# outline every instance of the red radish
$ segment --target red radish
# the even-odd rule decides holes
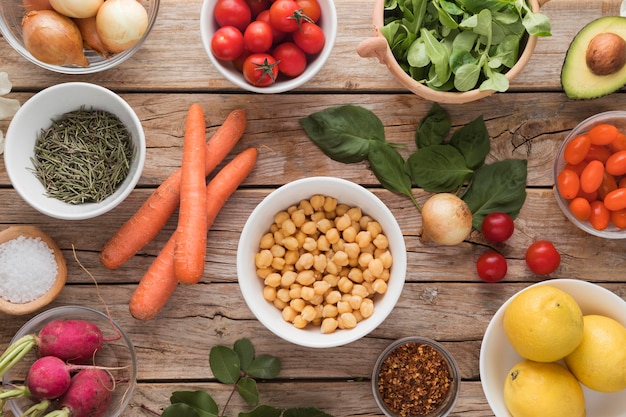
[[[59,397],[65,393],[70,385],[72,366],[67,364],[62,360],[54,356],[45,356],[36,360],[29,369],[26,379],[26,384],[32,396],[38,399],[54,399]]]
[[[104,340],[101,330],[93,323],[83,320],[53,320],[45,325],[38,334],[25,335],[17,340],[10,346],[5,351],[0,357],[0,378],[27,354],[34,347],[38,347],[40,356],[55,356],[64,361],[76,363],[82,363],[91,360],[102,345]]]
[[[112,395],[114,388],[114,381],[109,373],[100,369],[83,369],[73,376],[69,387],[65,394],[60,398],[59,403],[60,409],[46,414],[46,417],[102,417],[107,411],[112,402]]]

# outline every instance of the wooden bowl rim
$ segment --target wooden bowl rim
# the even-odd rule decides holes
[[[57,245],[50,237],[37,227],[33,225],[20,225],[16,226],[11,226],[0,232],[0,244],[17,238],[21,236],[33,238],[38,237],[47,244],[50,249],[54,252],[54,256],[57,264],[57,275],[53,284],[47,292],[35,300],[23,303],[14,303],[6,300],[0,297],[0,310],[11,315],[24,315],[34,312],[47,305],[56,298],[63,288],[67,279],[67,267],[66,262],[61,251]]]

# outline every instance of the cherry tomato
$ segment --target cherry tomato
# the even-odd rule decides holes
[[[617,128],[613,125],[605,123],[601,123],[591,128],[587,134],[590,138],[591,143],[597,145],[607,145],[617,138],[619,132]]]
[[[604,164],[599,161],[595,160],[589,162],[583,171],[580,176],[580,186],[583,191],[587,193],[590,193],[597,190],[602,183],[604,175]]]
[[[624,151],[619,151],[614,153],[610,156],[606,162],[606,171],[612,175],[618,176],[626,174],[626,150],[622,150]]]
[[[622,229],[626,228],[626,209],[620,209],[622,210],[611,211],[611,223],[616,227]]]
[[[609,149],[613,152],[617,152],[622,150],[626,150],[626,135],[620,132],[616,138],[615,137],[614,141],[608,144]]]
[[[483,281],[492,283],[497,282],[503,279],[507,272],[507,263],[505,258],[499,253],[493,251],[489,251],[481,255],[478,259],[476,265],[478,275]]]
[[[598,199],[598,191],[595,191],[591,193],[586,193],[581,190],[579,190],[577,197],[582,197],[591,202]]]
[[[271,4],[269,0],[245,0],[247,3],[251,11],[251,14],[253,19],[257,17],[263,10],[268,10]]]
[[[591,141],[589,136],[583,134],[576,137],[566,144],[563,155],[565,161],[570,164],[575,165],[583,161],[585,157],[589,151],[591,146]]]
[[[577,173],[578,177],[580,175],[586,166],[588,162],[589,161],[584,161],[582,162],[574,165],[567,163],[566,164],[563,169],[568,169],[573,171]]]
[[[603,230],[607,228],[610,223],[610,212],[602,201],[597,200],[590,203],[591,207],[591,213],[589,219],[589,223],[597,230]]]
[[[303,11],[304,14],[315,23],[320,19],[321,15],[321,8],[317,0],[296,0],[299,6]]]
[[[211,42],[211,50],[217,59],[225,61],[232,61],[239,57],[243,51],[244,47],[244,38],[241,32],[235,26],[223,26],[217,30],[212,37]]]
[[[293,0],[276,0],[270,7],[270,18],[272,26],[281,31],[286,32],[293,32],[297,30],[302,21],[302,15],[300,11],[300,6]]]
[[[243,65],[246,59],[250,54],[251,56],[251,52],[247,50],[244,45],[244,47],[243,52],[235,59],[232,62],[234,66],[238,71],[242,73],[243,71]]]
[[[271,48],[273,41],[272,29],[269,23],[257,20],[252,22],[247,26],[243,35],[244,43],[245,47],[252,53],[262,53],[267,51]]]
[[[323,31],[317,24],[308,22],[301,22],[301,28],[293,33],[293,42],[306,53],[311,55],[319,53],[323,49],[325,42],[325,36]]]
[[[585,161],[598,160],[605,164],[612,154],[612,151],[608,147],[599,145],[594,145],[592,144],[587,154],[584,159]]]
[[[617,188],[607,194],[603,201],[605,207],[609,210],[613,211],[622,209],[626,207],[626,188]]]
[[[305,53],[292,42],[283,42],[274,49],[273,54],[274,58],[279,62],[278,66],[281,73],[291,77],[295,77],[301,74],[305,70],[307,63],[307,59]]]
[[[243,74],[246,81],[255,86],[264,87],[273,84],[278,76],[279,72],[279,69],[275,58],[268,54],[258,53],[256,54],[252,54],[245,59],[243,66]]]
[[[502,212],[493,212],[485,216],[482,223],[481,230],[484,236],[489,240],[493,242],[503,242],[510,238],[514,231],[514,221],[509,214]]]
[[[557,175],[557,188],[561,196],[565,199],[570,200],[574,198],[578,195],[580,188],[580,180],[578,175],[573,171],[568,169],[564,169]]]
[[[220,26],[233,26],[239,29],[242,33],[251,21],[251,12],[250,8],[245,0],[218,0],[215,5],[214,13],[215,19]]]
[[[589,201],[583,197],[577,197],[570,201],[568,206],[570,211],[577,219],[581,221],[585,221],[589,219],[591,212],[591,206]]]
[[[611,175],[605,171],[604,173],[602,182],[600,186],[597,191],[598,193],[597,198],[601,199],[603,200],[609,192],[614,191],[617,187],[617,183],[614,176]]]
[[[272,29],[272,36],[274,44],[278,44],[284,40],[287,34],[286,32],[283,32],[275,28],[271,23],[270,17],[270,13],[269,9],[263,11],[257,16],[257,20],[265,22],[269,24]]]
[[[560,255],[552,243],[546,240],[540,240],[531,244],[527,249],[525,256],[526,264],[533,273],[540,275],[550,274],[556,270],[560,264]]]

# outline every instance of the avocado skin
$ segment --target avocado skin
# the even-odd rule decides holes
[[[569,47],[561,71],[561,83],[564,91],[569,99],[589,99],[601,97],[613,93],[626,85],[626,65],[613,74],[600,76],[591,72],[586,63],[586,53],[589,42],[598,34],[609,32],[620,36],[626,40],[626,17],[616,16],[607,16],[595,20],[586,25],[575,37]]]

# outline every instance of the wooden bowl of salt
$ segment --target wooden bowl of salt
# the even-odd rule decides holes
[[[66,262],[59,248],[51,238],[35,226],[27,225],[12,226],[0,232],[0,311],[13,315],[25,315],[41,309],[56,298],[66,283],[67,275],[67,269]]]

